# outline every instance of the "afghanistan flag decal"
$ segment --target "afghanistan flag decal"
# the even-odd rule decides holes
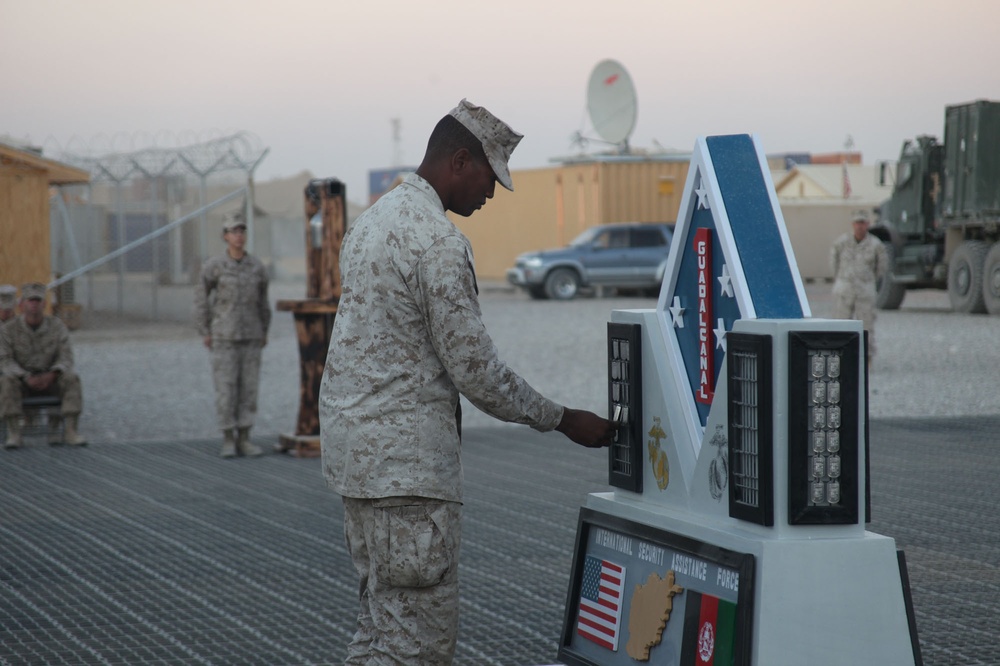
[[[681,666],[728,666],[734,663],[736,604],[713,596],[688,590],[685,594],[686,598],[685,614],[680,662]]]

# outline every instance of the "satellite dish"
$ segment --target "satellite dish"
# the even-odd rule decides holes
[[[615,60],[606,59],[596,65],[589,79],[587,100],[588,110],[594,129],[603,140],[621,146],[627,151],[629,137],[634,129],[637,113],[637,104],[635,90],[630,76],[623,66]]]

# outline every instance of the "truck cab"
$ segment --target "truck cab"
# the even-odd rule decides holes
[[[940,228],[939,198],[944,152],[944,147],[932,136],[920,136],[914,141],[906,141],[903,145],[896,171],[896,178],[891,197],[880,206],[877,225],[870,231],[887,245],[891,267],[890,276],[880,284],[878,306],[886,309],[894,309],[899,306],[908,288],[946,288],[946,273],[943,267],[943,244],[944,230]],[[882,170],[880,180],[886,178]]]
[[[880,206],[878,223],[870,231],[886,244],[890,259],[890,273],[879,285],[877,304],[882,309],[898,309],[908,289],[923,288],[947,289],[953,309],[958,312],[1000,314],[1000,128],[1000,102],[980,101],[946,107],[944,145],[932,136],[921,136],[902,145],[892,197]]]
[[[914,142],[906,141],[903,146],[897,168],[896,181],[891,199],[883,206],[881,219],[898,233],[919,240],[937,231],[938,207],[938,198],[944,148],[934,137],[920,136]]]

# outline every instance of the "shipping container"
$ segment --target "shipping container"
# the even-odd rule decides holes
[[[942,203],[942,216],[946,223],[950,222],[961,223],[1000,215],[1000,152],[996,148],[1000,143],[1000,102],[980,100],[971,103],[946,107],[945,132],[944,192]]]

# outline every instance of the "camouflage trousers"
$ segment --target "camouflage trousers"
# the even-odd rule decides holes
[[[246,341],[212,341],[211,358],[216,400],[216,410],[220,429],[243,428],[253,427],[257,406],[262,344],[258,339]]]
[[[868,357],[874,357],[876,349],[875,338],[875,330],[876,308],[874,298],[869,295],[868,290],[861,294],[848,290],[834,294],[834,299],[833,317],[839,319],[854,319],[862,321],[864,329],[868,334]]]
[[[58,376],[56,381],[45,391],[34,391],[20,378],[8,375],[0,376],[0,416],[4,417],[13,416],[23,416],[22,401],[24,397],[37,396],[58,396],[61,400],[61,415],[66,416],[78,416],[82,410],[82,388],[79,376],[71,372],[62,372]]]
[[[360,604],[356,632],[348,647],[347,666],[444,666],[452,663],[456,647],[459,612],[458,562],[461,536],[461,503],[417,497],[396,497],[376,499],[359,499],[344,497],[346,542],[360,579]]]

